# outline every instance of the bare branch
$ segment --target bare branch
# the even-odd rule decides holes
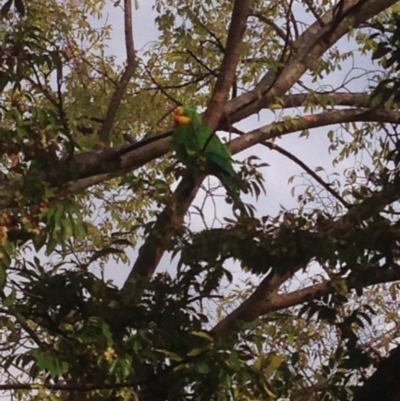
[[[374,122],[391,123],[396,124],[400,123],[400,112],[381,110],[377,110],[373,111],[364,109],[348,109],[346,110],[338,110],[328,111],[317,114],[313,114],[300,117],[294,118],[288,123],[280,122],[269,124],[239,137],[230,142],[230,148],[233,154],[238,153],[253,146],[258,143],[267,140],[298,131],[306,129],[310,129],[336,124],[361,121],[366,122]]]
[[[128,64],[135,63],[135,52],[133,36],[132,10],[131,0],[124,0],[124,21],[125,41],[127,57]]]
[[[275,295],[279,287],[288,277],[282,278],[282,280],[276,281],[277,276],[272,272],[262,280],[260,284],[250,297],[237,308],[217,324],[212,330],[212,334],[217,338],[223,337],[239,329],[239,322],[251,322],[258,318],[270,303],[270,299]]]
[[[312,104],[323,108],[327,108],[335,106],[341,106],[360,107],[365,108],[369,107],[369,102],[370,96],[368,93],[330,92],[315,92],[317,93],[293,94],[287,95],[282,98],[283,103],[281,108],[294,108]]]
[[[167,205],[157,218],[154,228],[151,232],[139,251],[139,255],[122,290],[127,290],[135,281],[135,277],[137,276],[150,278],[154,273],[159,262],[164,253],[173,234],[177,232],[182,224],[185,215],[199,188],[204,177],[199,177],[195,180],[187,174],[182,179]]]
[[[343,14],[348,12],[338,25],[333,10],[326,13],[322,18],[325,25],[321,27],[320,23],[316,22],[303,33],[294,44],[298,49],[287,63],[283,71],[280,72],[278,80],[275,71],[267,72],[258,85],[251,91],[243,94],[232,100],[226,105],[225,112],[231,124],[242,120],[270,104],[278,97],[282,97],[315,62],[336,42],[349,31],[351,27],[355,28],[377,14],[396,3],[396,0],[373,0],[367,1],[357,8],[353,8],[361,3],[357,0],[347,0],[344,7]],[[337,24],[336,28],[333,32],[331,28],[333,24]],[[270,84],[275,82],[272,88]]]
[[[262,314],[277,310],[285,309],[303,303],[334,291],[334,289],[330,281],[326,281],[298,290],[288,294],[282,294],[276,295],[273,301],[273,306],[268,307]],[[363,287],[392,282],[400,280],[400,270],[396,265],[396,267],[386,270],[377,271],[375,275],[367,283],[363,283]],[[346,281],[350,289],[351,288],[359,288],[359,275],[354,272]],[[361,273],[365,276],[365,270]]]
[[[124,0],[124,14],[125,36],[125,40],[127,55],[127,65],[119,81],[111,99],[104,121],[99,134],[99,141],[104,145],[109,139],[114,122],[116,114],[130,80],[133,75],[137,65],[134,46],[133,36],[132,9],[131,0]]]
[[[280,310],[295,306],[334,292],[334,286],[331,285],[331,281],[325,280],[320,283],[286,294],[278,294],[275,286],[271,285],[269,275],[261,283],[251,296],[236,309],[217,324],[212,330],[213,335],[218,338],[226,336],[239,329],[239,322],[251,322],[261,316],[271,312]],[[370,279],[367,283],[363,282],[363,287],[379,284],[392,282],[400,280],[400,269],[394,267],[393,269],[377,271],[375,276]],[[355,274],[345,280],[350,288],[354,288],[359,287],[359,275]]]

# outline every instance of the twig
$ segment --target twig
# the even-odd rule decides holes
[[[277,145],[273,143],[269,142],[263,142],[262,145],[272,150],[276,150],[277,151],[291,160],[298,165],[310,175],[322,186],[332,195],[347,208],[350,208],[351,205],[346,202],[340,194],[333,190],[329,184],[324,181],[302,161],[296,157],[296,156]]]
[[[321,27],[324,27],[325,25],[324,21],[323,20],[319,15],[315,9],[311,1],[309,0],[304,0],[304,1],[307,5],[310,11],[314,16],[316,20],[317,20]]]
[[[188,50],[186,52],[198,63],[205,69],[207,70],[207,72],[215,77],[218,77],[218,74],[214,71],[212,70],[195,55],[192,51]]]
[[[156,90],[158,90],[174,104],[178,106],[182,104],[181,103],[167,92],[163,87],[163,86],[158,84],[156,80],[152,75],[149,68],[146,65],[145,69],[150,79],[153,83],[158,89]]]
[[[216,34],[209,29],[200,19],[197,15],[189,11],[189,15],[194,19],[195,19],[198,24],[202,26],[209,35],[213,38],[214,38],[215,42],[209,40],[210,43],[215,44],[218,49],[224,54],[225,54],[225,48],[220,40],[216,35]]]
[[[264,23],[274,29],[275,33],[282,39],[286,41],[288,36],[286,32],[282,29],[272,20],[264,16],[260,13],[253,12],[249,15],[256,18],[260,21]]]

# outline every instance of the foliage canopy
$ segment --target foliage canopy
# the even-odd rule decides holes
[[[371,0],[307,1],[218,0],[213,1],[155,0],[151,15],[158,30],[158,40],[139,50],[135,48],[134,22],[143,2],[91,0],[0,0],[1,13],[0,36],[0,287],[1,389],[22,400],[133,400],[347,400],[366,401],[363,391],[355,392],[374,365],[398,342],[399,222],[399,163],[398,104],[400,49],[399,6],[395,0]],[[194,175],[178,163],[170,149],[173,109],[188,104],[202,110],[203,123],[229,140],[230,150],[238,155],[235,166],[247,188],[246,200],[254,209],[254,215],[237,217],[218,182]],[[124,38],[116,38],[107,16],[124,24]],[[113,42],[124,39],[127,60],[113,53]],[[393,399],[394,382],[387,383],[383,401]],[[117,272],[123,267],[123,285]]]

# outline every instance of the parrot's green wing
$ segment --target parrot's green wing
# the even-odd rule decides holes
[[[217,135],[212,133],[211,129],[208,126],[202,125],[197,129],[197,135],[199,146],[203,155],[204,155],[206,159],[211,165],[210,167],[215,167],[222,171],[225,175],[232,176],[236,175],[236,173],[232,166],[232,156],[230,151],[227,145],[223,144]]]
[[[172,135],[172,145],[173,149],[176,153],[177,159],[185,165],[193,163],[194,159],[199,155],[201,150],[199,146],[198,139],[195,131],[195,127],[191,124],[176,127]]]
[[[206,161],[210,173],[219,179],[233,200],[235,206],[247,214],[243,203],[240,198],[240,191],[238,185],[238,177],[232,165],[232,155],[226,144],[222,143],[219,137],[212,132],[211,128],[203,124],[200,117],[194,109],[184,107],[184,115],[190,119],[192,123],[177,127],[173,132],[172,139],[172,145],[175,150],[177,159],[188,167],[196,168],[196,162],[199,157],[203,157]]]

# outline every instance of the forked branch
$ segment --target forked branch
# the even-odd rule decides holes
[[[189,171],[184,177],[165,208],[160,214],[153,229],[148,236],[144,244],[139,251],[139,255],[124,286],[124,291],[129,292],[135,282],[136,276],[149,278],[153,275],[173,233],[182,225],[185,215],[199,188],[204,177],[193,178]],[[251,0],[236,0],[234,4],[225,52],[220,71],[209,105],[202,120],[215,131],[223,112],[224,107],[229,95],[229,91],[235,78],[236,69],[240,56],[240,52]]]

